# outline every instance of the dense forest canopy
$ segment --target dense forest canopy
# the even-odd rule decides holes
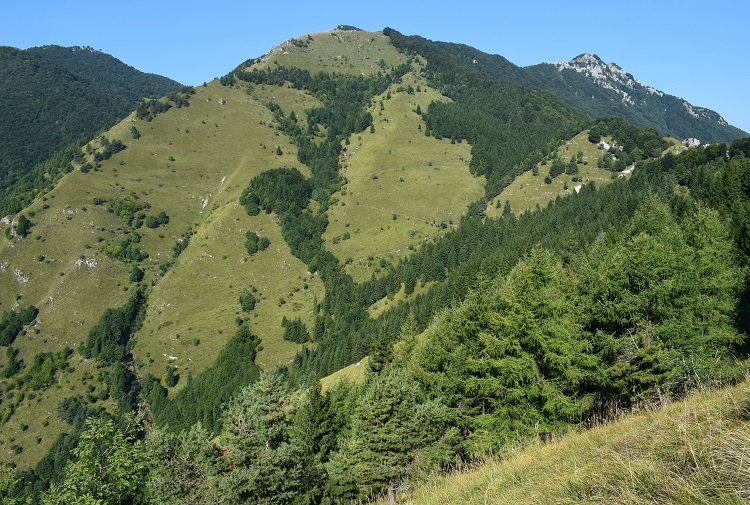
[[[166,77],[142,72],[110,55],[87,47],[64,47],[56,45],[46,45],[27,49],[26,51],[53,62],[59,66],[101,87],[109,89],[133,102],[148,98],[159,98],[183,86],[180,83]]]

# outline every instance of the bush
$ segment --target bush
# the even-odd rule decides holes
[[[176,368],[168,365],[165,368],[166,374],[165,383],[168,387],[172,387],[176,386],[179,380],[179,374],[176,373]]]
[[[248,289],[243,289],[240,295],[239,299],[240,305],[243,311],[248,312],[253,310],[256,304],[259,300],[255,298],[255,297]]]

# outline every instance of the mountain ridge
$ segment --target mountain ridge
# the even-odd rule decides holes
[[[82,77],[103,88],[110,89],[134,102],[147,98],[159,98],[182,87],[184,85],[172,79],[157,74],[144,72],[123,62],[114,56],[87,46],[83,47],[75,46],[43,45],[24,50],[46,59],[71,72]]]
[[[436,42],[435,44],[461,61],[497,78],[510,80],[546,89],[554,92],[569,104],[594,117],[618,115],[644,128],[654,128],[662,134],[680,139],[697,138],[703,143],[728,142],[748,134],[742,130],[727,123],[720,114],[709,109],[693,105],[685,100],[656,89],[642,82],[615,63],[607,64],[594,53],[583,53],[567,62],[543,63],[522,67],[516,65],[500,55],[489,54],[466,45],[446,42]]]

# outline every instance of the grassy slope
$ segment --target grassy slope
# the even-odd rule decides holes
[[[269,367],[288,362],[299,347],[281,340],[280,311],[272,309],[279,299],[308,282],[310,296],[295,296],[301,300],[284,308],[286,317],[301,315],[311,309],[313,296],[323,297],[322,283],[306,275],[304,265],[291,255],[277,225],[267,215],[250,218],[238,204],[239,194],[253,177],[265,170],[282,166],[294,166],[309,175],[308,169],[296,161],[296,151],[287,138],[267,126],[271,119],[264,97],[255,98],[239,89],[218,88],[228,102],[223,108],[239,107],[235,115],[226,114],[227,123],[206,121],[210,129],[227,131],[227,142],[205,147],[207,152],[218,159],[202,161],[224,169],[211,176],[207,184],[199,180],[186,181],[185,187],[206,188],[196,198],[202,207],[197,222],[199,226],[189,246],[172,269],[155,288],[151,296],[148,316],[138,336],[135,355],[143,364],[142,372],[162,376],[169,356],[176,356],[179,368],[195,375],[210,365],[236,328],[235,319],[246,315],[241,313],[238,300],[241,290],[253,285],[260,290],[262,301],[250,315],[253,331],[263,339],[263,349],[258,358],[258,364]],[[244,248],[245,232],[250,228],[271,240],[270,248],[249,258]],[[280,87],[276,94],[286,95],[285,101],[307,103],[302,92]],[[275,277],[270,290],[263,291],[258,280]],[[186,163],[197,164],[191,153],[184,153]],[[274,146],[280,146],[284,154],[277,157]],[[195,338],[200,340],[198,347],[192,343]],[[174,154],[177,163],[181,158]]]
[[[353,259],[346,269],[356,281],[366,280],[379,271],[381,259],[394,263],[410,254],[409,246],[417,247],[419,243],[442,234],[441,221],[457,223],[470,202],[482,197],[484,179],[470,174],[468,167],[471,146],[466,143],[452,145],[448,139],[438,140],[423,135],[424,125],[420,116],[414,112],[418,104],[424,111],[431,101],[445,99],[414,74],[408,74],[400,85],[393,85],[386,93],[375,98],[375,106],[371,109],[375,122],[375,133],[368,131],[351,137],[342,173],[348,182],[335,196],[338,202],[329,209],[330,224],[324,236],[328,247],[340,260]],[[420,86],[422,91],[411,94],[396,91],[399,86],[404,88]],[[348,231],[350,239],[341,240]],[[383,101],[383,111],[378,104]]]
[[[750,498],[750,478],[747,448],[750,444],[750,382],[721,390],[700,392],[660,410],[642,412],[547,444],[538,443],[509,454],[505,459],[489,461],[476,469],[447,476],[416,487],[401,497],[401,503],[420,504],[454,503],[471,504],[570,504],[649,503],[682,504],[747,503]]]
[[[287,114],[293,109],[302,120],[305,109],[320,104],[315,98],[287,87],[243,86],[228,89],[214,82],[197,88],[189,108],[173,108],[147,123],[131,116],[105,134],[109,140],[120,139],[129,147],[103,163],[101,169],[84,174],[77,170],[66,176],[53,190],[24,211],[35,225],[28,238],[0,241],[0,311],[34,304],[41,310],[36,324],[14,343],[28,367],[39,351],[56,351],[67,345],[76,350],[106,308],[121,306],[130,295],[129,264],[107,257],[99,247],[117,245],[123,237],[124,221],[106,211],[106,205],[93,205],[92,198],[127,198],[150,202],[152,215],[164,210],[170,217],[169,223],[156,229],[140,228],[141,240],[137,246],[151,255],[143,264],[150,289],[148,313],[133,350],[141,374],[150,372],[162,377],[168,356],[175,356],[182,373],[189,369],[194,376],[210,364],[236,328],[236,317],[244,317],[263,343],[256,361],[265,368],[289,362],[299,346],[282,340],[281,316],[300,317],[308,324],[314,298],[323,299],[323,286],[317,276],[307,274],[305,265],[291,255],[273,215],[247,216],[236,200],[251,178],[266,169],[293,165],[309,176],[309,170],[296,161],[296,149],[285,136],[268,126],[272,118],[265,105],[270,99],[280,104]],[[27,395],[8,422],[0,426],[0,461],[12,461],[23,468],[34,465],[65,426],[54,414],[60,401],[67,396],[85,397],[91,384],[95,393],[106,387],[94,363],[75,354],[69,360],[72,369],[58,375],[57,384],[43,391]],[[314,35],[309,46],[273,56],[282,64],[306,66],[310,69],[358,73],[378,71],[381,57],[389,67],[405,61],[381,33],[333,31]],[[195,232],[188,247],[165,276],[158,276],[159,264],[170,260],[172,247],[190,227]],[[249,259],[244,248],[244,232],[250,228],[269,238],[272,246]],[[256,286],[260,302],[251,314],[240,313],[238,296],[243,287]],[[136,141],[129,132],[134,125],[142,134]],[[11,443],[24,447],[19,455],[10,451]],[[0,409],[14,401],[5,395]],[[3,393],[10,385],[8,380],[1,380]],[[6,363],[5,353],[0,353],[0,366]],[[280,146],[284,154],[277,157],[275,147]]]
[[[367,372],[367,365],[370,357],[365,357],[360,361],[343,368],[326,377],[321,380],[322,389],[326,391],[334,387],[340,383],[360,384],[365,380]]]
[[[548,159],[546,165],[538,164],[539,176],[534,176],[531,170],[520,175],[499,195],[488,204],[487,216],[494,217],[501,215],[506,200],[510,201],[511,208],[515,214],[519,215],[526,211],[535,209],[537,204],[542,208],[559,195],[563,196],[574,193],[576,185],[594,182],[598,185],[612,179],[612,171],[597,168],[597,162],[603,155],[605,151],[599,149],[588,141],[588,131],[583,131],[557,149],[559,157],[567,162],[572,157],[576,156],[579,150],[583,152],[583,159],[588,164],[579,164],[579,172],[578,176],[583,182],[572,182],[572,175],[562,174],[553,179],[552,184],[545,184],[544,179],[549,173],[551,163]],[[604,138],[604,142],[611,142],[609,138]],[[567,182],[568,189],[563,188]]]
[[[154,230],[142,227],[140,247],[149,252],[146,281],[155,283],[144,327],[137,337],[134,355],[146,371],[164,374],[163,359],[149,364],[149,358],[173,353],[166,342],[183,328],[195,327],[185,332],[180,358],[196,358],[189,368],[195,374],[210,364],[234,329],[240,290],[253,275],[255,262],[244,263],[244,230],[255,226],[276,234],[273,244],[287,252],[274,260],[281,264],[293,260],[274,225],[259,220],[256,224],[236,206],[240,192],[254,175],[277,166],[299,166],[293,146],[260,120],[270,121],[270,114],[263,105],[240,89],[227,89],[215,83],[198,88],[189,108],[171,109],[150,122],[125,120],[105,135],[111,140],[119,137],[129,148],[103,163],[100,171],[85,174],[74,170],[54,190],[26,210],[35,225],[27,239],[4,240],[0,248],[3,267],[0,276],[2,310],[34,304],[40,309],[37,328],[15,342],[28,366],[37,352],[59,350],[66,344],[76,349],[106,308],[119,306],[129,297],[128,264],[109,258],[99,250],[100,246],[120,243],[124,221],[91,202],[94,196],[109,200],[126,197],[151,203],[150,214],[164,210],[170,217],[170,223]],[[32,400],[27,398],[0,432],[5,449],[10,442],[20,422],[35,427],[34,420],[51,416],[50,426],[24,432],[51,441],[61,427],[55,425],[55,408],[64,396],[86,394],[78,374],[94,365],[84,362],[75,366],[76,372],[62,374],[61,382],[72,381],[73,389],[52,387]],[[190,226],[196,233],[192,244],[164,278],[157,277],[158,264],[171,258],[171,248]],[[164,299],[189,299],[177,329],[161,325]],[[268,321],[264,324],[275,329],[264,342],[269,365],[291,358],[295,351],[283,342],[283,357],[274,356],[273,336],[281,341],[280,323]],[[22,466],[36,462],[46,445],[33,444],[41,450],[32,452],[30,443],[23,443],[24,452],[15,456],[0,450],[2,460],[11,459]],[[286,296],[304,275],[305,270],[298,261],[289,276],[273,284]],[[312,296],[294,295],[303,302],[288,304],[287,308],[305,312],[312,303]],[[322,285],[311,278],[308,291],[322,297]],[[132,124],[140,130],[141,138],[135,141],[129,134]],[[201,254],[207,253],[198,273],[192,266]],[[278,157],[270,146],[281,145],[285,154]],[[200,282],[212,276],[223,280],[215,283]],[[257,325],[264,322],[260,303]],[[258,272],[270,266],[258,260]],[[193,347],[192,338],[201,338],[201,345]],[[74,354],[72,364],[80,359]]]

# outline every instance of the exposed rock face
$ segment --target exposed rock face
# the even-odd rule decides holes
[[[588,77],[601,88],[613,91],[621,96],[622,104],[626,106],[645,105],[650,95],[663,98],[665,93],[652,87],[644,85],[640,81],[615,63],[605,63],[596,54],[586,53],[578,56],[567,62],[558,61],[551,64],[561,71],[568,69],[573,70]],[[693,118],[717,122],[720,126],[729,126],[725,119],[714,111],[701,107],[695,106],[684,100],[677,98],[681,103],[686,113]]]

